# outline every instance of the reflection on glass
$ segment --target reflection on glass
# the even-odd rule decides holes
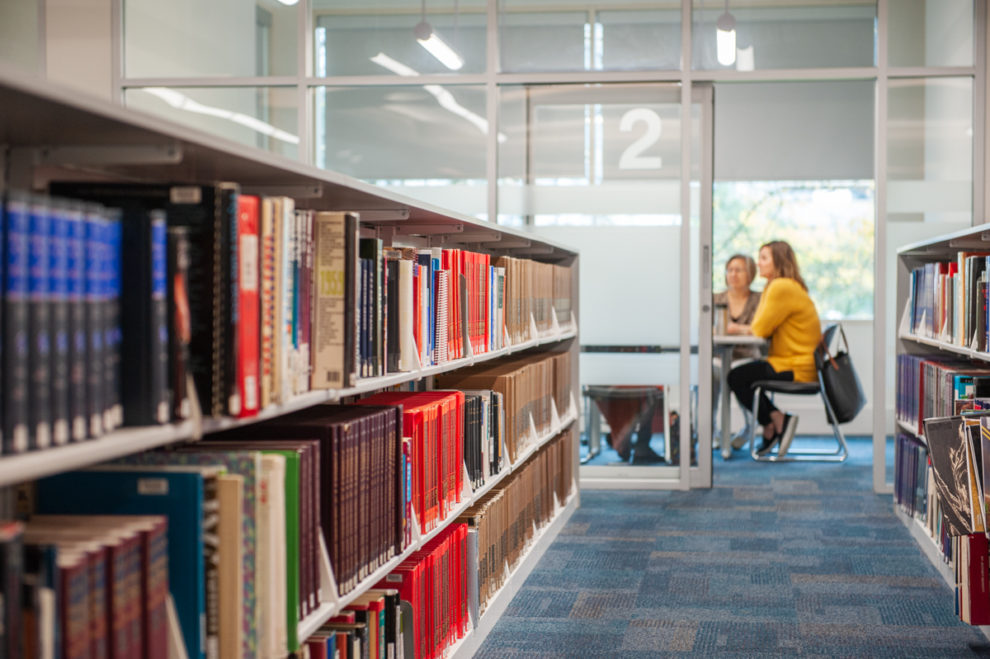
[[[221,137],[276,153],[291,158],[298,158],[299,140],[295,89],[242,87],[216,88],[179,88],[150,87],[128,89],[125,93],[125,104],[132,109],[143,110]]]
[[[920,66],[973,66],[973,47],[974,9],[972,0],[919,0],[914,2],[888,2],[888,64],[895,67]]]
[[[277,2],[246,2],[206,3],[195,0],[171,0],[164,2],[153,0],[123,0],[123,38],[125,73],[127,77],[175,77],[295,75],[297,71],[297,7]]]
[[[316,76],[389,75],[390,71],[374,62],[376,55],[383,54],[422,74],[481,73],[486,68],[486,36],[487,14],[484,0],[461,0],[455,4],[456,12],[450,12],[451,5],[410,0],[386,3],[379,1],[344,3],[327,0],[316,0],[313,4],[315,63]]]
[[[499,149],[499,222],[517,224],[587,226],[598,225],[631,226],[680,225],[680,141],[676,131],[680,117],[679,104],[659,102],[658,87],[638,86],[601,87],[563,86],[555,87],[504,87],[500,89],[500,133],[506,136]]]
[[[751,70],[826,67],[861,67],[874,65],[874,53],[876,1],[859,0],[839,3],[806,0],[784,3],[755,3],[749,0],[729,0],[725,3],[699,0],[693,0],[693,67],[702,70],[718,70],[722,69]],[[730,44],[731,34],[735,34],[735,48]]]
[[[972,217],[973,152],[972,147],[972,78],[936,78],[889,80],[887,123],[887,212],[889,221],[919,221],[927,223],[969,223]],[[946,232],[943,227],[934,233]]]
[[[488,131],[484,86],[409,85],[403,86],[343,88],[339,87],[319,87],[314,89],[315,161],[317,165],[401,192],[416,199],[481,218],[485,217],[487,193],[485,148]]]

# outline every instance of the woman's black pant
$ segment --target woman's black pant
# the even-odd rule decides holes
[[[747,409],[752,409],[754,396],[752,386],[754,382],[765,380],[794,381],[793,371],[776,372],[767,360],[757,360],[742,364],[732,369],[728,375],[728,385],[741,406]],[[778,409],[765,393],[761,392],[758,421],[763,427],[771,423],[771,412]]]

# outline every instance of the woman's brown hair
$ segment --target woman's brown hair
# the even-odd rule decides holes
[[[790,245],[785,241],[776,240],[768,242],[761,246],[761,251],[764,247],[769,248],[776,272],[776,276],[789,278],[798,282],[805,291],[809,289],[801,276],[794,251]]]

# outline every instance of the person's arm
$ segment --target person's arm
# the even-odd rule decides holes
[[[789,312],[789,306],[788,302],[791,285],[797,286],[796,282],[783,279],[776,279],[769,283],[764,291],[750,327],[753,334],[764,338],[770,337],[777,328],[784,322]]]

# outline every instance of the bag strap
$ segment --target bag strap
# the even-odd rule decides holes
[[[825,359],[823,360],[823,364],[829,364],[836,370],[840,369],[831,352],[830,351],[823,334],[820,339],[820,344],[825,354]],[[842,342],[846,352],[848,353],[848,343],[842,325],[838,323],[838,328]],[[837,354],[842,349],[837,346]]]

